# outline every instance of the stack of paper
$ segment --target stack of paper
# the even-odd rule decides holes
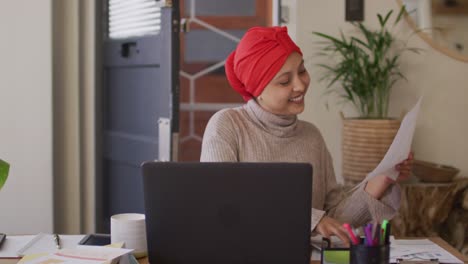
[[[22,256],[40,253],[53,253],[58,251],[57,245],[53,235],[51,234],[39,233],[25,245],[17,251],[18,256]],[[67,248],[72,248],[76,247],[81,239],[83,239],[84,235],[59,235],[60,241],[60,247],[64,249]]]
[[[7,235],[6,239],[2,245],[0,252],[0,258],[20,258],[20,256],[16,253],[22,248],[32,240],[35,236],[36,235],[21,235],[15,236]]]
[[[0,258],[19,258],[26,255],[38,253],[52,253],[58,251],[53,235],[41,233],[36,235],[7,235],[5,242],[2,245],[0,252]],[[78,243],[85,235],[60,235],[60,243],[62,248],[69,248],[76,247]]]
[[[64,249],[60,250],[54,253],[44,254],[35,254],[26,256],[18,263],[25,264],[41,264],[46,263],[83,264],[93,264],[112,263],[117,262],[120,257],[129,253],[133,250],[131,249],[126,249],[109,247],[101,246],[78,246],[74,248]]]
[[[410,240],[391,240],[390,261],[392,263],[396,263],[398,259],[417,261],[434,259],[438,259],[439,263],[444,263],[463,264],[463,261],[457,258],[433,242],[428,239]]]

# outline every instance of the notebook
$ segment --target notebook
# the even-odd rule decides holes
[[[269,263],[308,264],[310,260],[310,231],[312,188],[312,168],[310,164],[292,163],[209,163],[149,162],[142,165],[149,262],[162,264],[169,263],[202,263],[206,264],[231,263],[254,263],[258,264]]]
[[[28,255],[21,259],[18,263],[25,264],[57,264],[61,263],[80,264],[94,264],[127,263],[125,264],[135,263],[135,259],[130,257],[129,253],[134,250],[115,247],[99,246],[77,246],[74,248],[61,249],[55,253],[37,254]]]
[[[23,247],[18,250],[17,254],[22,257],[28,255],[42,253],[54,253],[58,251],[57,245],[55,241],[54,235],[50,234],[43,233],[39,233],[33,238]],[[76,247],[81,239],[83,239],[84,235],[59,235],[61,248],[72,248]]]

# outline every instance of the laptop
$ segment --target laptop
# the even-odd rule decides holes
[[[149,262],[159,264],[187,264],[191,263],[210,264],[238,264],[242,263],[269,264],[277,263],[300,264],[310,263],[310,233],[312,186],[312,165],[303,163],[222,163],[147,162],[142,165]]]

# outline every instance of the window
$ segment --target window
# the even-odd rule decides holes
[[[161,26],[161,4],[159,3],[164,1],[146,0],[109,0],[109,13],[108,26],[109,38],[113,39],[155,34],[159,33]]]

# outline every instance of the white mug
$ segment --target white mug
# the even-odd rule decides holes
[[[119,214],[111,216],[111,243],[117,243],[124,242],[124,247],[128,249],[134,249],[133,254],[138,258],[147,256],[147,244],[146,235],[145,214],[129,213],[126,214]]]

